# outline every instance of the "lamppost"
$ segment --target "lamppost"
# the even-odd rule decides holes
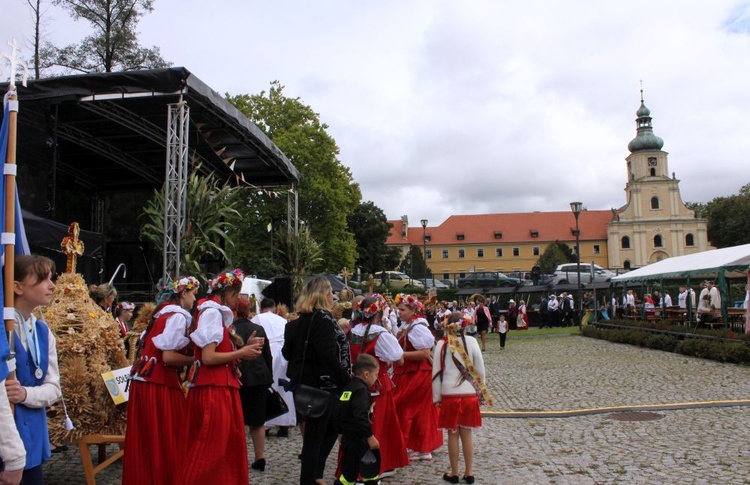
[[[582,211],[582,202],[571,202],[570,205],[572,211],[575,217],[576,225],[575,231],[576,241],[577,278],[577,292],[578,312],[582,312],[581,280],[580,257],[580,241],[579,220],[579,216]]]
[[[422,219],[421,224],[423,228],[423,254],[425,267],[424,272],[424,285],[427,289],[427,265],[426,242],[426,227],[428,223],[428,219]]]

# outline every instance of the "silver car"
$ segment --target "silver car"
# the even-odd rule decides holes
[[[578,284],[578,272],[577,263],[569,263],[558,265],[553,275],[552,285],[569,283],[574,284]],[[608,282],[616,274],[595,264],[593,266],[593,282]],[[592,268],[590,263],[580,263],[581,284],[592,283]]]

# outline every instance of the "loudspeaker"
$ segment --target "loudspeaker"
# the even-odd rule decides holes
[[[290,277],[283,276],[274,278],[271,284],[262,291],[263,296],[273,299],[277,304],[285,304],[288,308],[292,309],[292,281]]]

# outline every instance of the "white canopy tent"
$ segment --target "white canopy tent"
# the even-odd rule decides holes
[[[669,278],[682,278],[696,276],[709,276],[714,277],[724,270],[726,277],[741,277],[750,267],[750,244],[737,246],[714,250],[706,251],[694,254],[669,258],[612,278],[612,283],[636,282],[651,281]]]

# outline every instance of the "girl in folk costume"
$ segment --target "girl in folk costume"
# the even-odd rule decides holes
[[[482,352],[475,338],[464,335],[464,327],[471,322],[470,318],[455,311],[450,318],[451,323],[447,325],[445,338],[437,343],[433,357],[432,370],[433,375],[432,392],[434,402],[440,408],[439,427],[447,430],[449,459],[451,471],[443,475],[443,480],[452,483],[459,483],[458,469],[459,451],[459,438],[462,445],[465,464],[464,481],[470,484],[474,483],[473,466],[473,458],[474,450],[471,428],[480,428],[482,423],[479,405],[492,406],[492,399],[485,385],[485,371]]]
[[[517,330],[527,330],[529,323],[526,304],[524,300],[520,300],[519,302],[517,318]]]
[[[122,337],[124,338],[130,330],[129,323],[133,315],[133,312],[135,308],[134,304],[130,302],[121,302],[116,306],[115,313],[115,319],[117,323]]]
[[[437,427],[437,409],[432,405],[431,366],[430,361],[434,338],[425,319],[417,317],[422,306],[413,295],[398,295],[396,300],[402,325],[398,341],[404,350],[404,365],[394,369],[395,391],[394,397],[407,447],[412,450],[409,458],[419,460],[432,460],[431,452],[442,445],[442,436]]]
[[[392,475],[395,469],[409,465],[409,460],[393,396],[393,386],[389,373],[389,364],[403,365],[403,350],[394,336],[382,325],[385,300],[378,294],[373,294],[361,301],[356,312],[358,323],[350,332],[350,352],[353,363],[362,352],[376,357],[380,365],[373,398],[372,432],[380,443],[381,466],[380,473],[381,478]]]
[[[61,396],[55,336],[43,321],[37,319],[33,312],[34,308],[50,303],[55,285],[50,278],[55,271],[54,263],[48,258],[36,255],[16,255],[14,264],[15,326],[12,344],[16,354],[16,380],[4,380],[8,401],[15,405],[15,423],[26,452],[26,459],[23,474],[23,484],[43,484],[42,464],[50,458],[50,447],[45,408],[56,402]],[[15,469],[16,464],[9,464],[9,470]],[[0,460],[0,471],[4,465]]]
[[[239,392],[240,384],[237,360],[258,358],[265,340],[252,335],[247,344],[238,349],[235,345],[241,345],[241,340],[236,336],[231,328],[234,319],[233,310],[237,305],[244,273],[238,269],[231,272],[223,272],[209,282],[209,297],[198,302],[195,329],[190,336],[194,344],[194,362],[188,375],[187,431],[181,455],[181,463],[174,482],[182,485],[214,483],[245,484],[249,483],[247,452],[242,410]]]
[[[156,309],[139,343],[139,352],[131,371],[127,418],[127,427],[124,450],[122,484],[158,483],[171,484],[181,459],[177,452],[184,438],[187,403],[182,386],[181,369],[192,364],[194,359],[184,351],[189,347],[188,331],[192,320],[191,311],[200,285],[195,277],[183,277],[164,288],[160,299],[165,300]]]

